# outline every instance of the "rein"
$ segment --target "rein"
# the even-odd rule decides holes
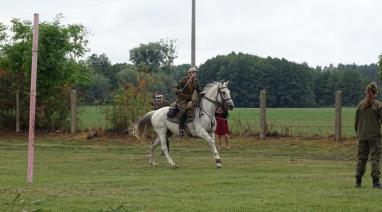
[[[215,119],[203,109],[202,100],[204,98],[215,105],[216,106],[225,103],[227,101],[232,99],[233,98],[224,99],[222,94],[221,91],[223,89],[227,88],[226,86],[224,87],[220,87],[219,85],[218,90],[218,91],[216,95],[215,100],[213,100],[206,96],[202,96],[201,100],[200,98],[199,104],[198,106],[200,110],[199,111],[199,118],[203,115],[205,115],[201,112],[203,112],[208,116],[211,121],[211,126],[208,132],[210,132],[215,123]],[[221,104],[218,100],[219,95],[220,95],[222,102]]]

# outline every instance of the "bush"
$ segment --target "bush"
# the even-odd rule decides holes
[[[131,126],[136,120],[142,116],[147,112],[151,110],[151,94],[147,91],[146,80],[140,80],[138,86],[135,86],[131,84],[127,84],[124,88],[118,90],[113,97],[112,102],[112,106],[105,109],[106,111],[106,118],[111,124],[113,129],[117,131],[121,132],[125,130]]]

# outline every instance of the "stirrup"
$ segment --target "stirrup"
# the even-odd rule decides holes
[[[185,129],[179,129],[179,136],[182,137],[183,137],[185,133],[184,130]]]

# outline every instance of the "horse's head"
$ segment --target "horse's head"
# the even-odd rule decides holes
[[[230,90],[228,89],[228,85],[229,81],[227,81],[219,84],[218,89],[218,96],[217,101],[221,103],[224,107],[230,110],[233,110],[234,104],[233,100],[230,94]]]
[[[204,93],[205,93],[204,97],[211,102],[215,104],[219,104],[228,109],[232,110],[234,106],[234,104],[230,94],[230,90],[228,88],[228,81],[226,82],[215,82],[208,84],[205,88]]]

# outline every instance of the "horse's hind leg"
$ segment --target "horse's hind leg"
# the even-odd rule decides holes
[[[153,141],[152,142],[150,146],[149,161],[149,165],[151,166],[155,166],[156,164],[153,159],[153,154],[154,150],[161,142],[160,143],[160,138],[158,137]]]
[[[170,156],[168,150],[167,143],[167,139],[166,132],[167,134],[167,129],[163,129],[165,130],[157,130],[157,134],[159,135],[161,144],[162,150],[165,156],[172,168],[177,168],[176,164],[175,163]]]
[[[170,146],[169,137],[173,134],[168,130],[167,129],[166,136],[166,145],[168,149],[169,152],[170,150]]]

